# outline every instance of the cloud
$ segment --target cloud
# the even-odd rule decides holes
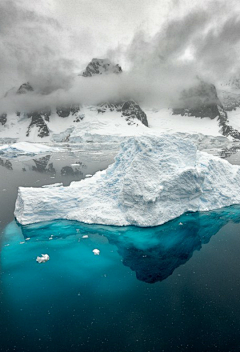
[[[8,0],[2,0],[0,4],[0,20],[1,24],[0,33],[1,37],[0,42],[0,73],[2,94],[13,85],[18,85],[27,80],[31,81],[40,89],[44,86],[49,86],[49,89],[55,89],[68,84],[74,68],[75,63],[64,55],[64,48],[61,44],[61,35],[64,31],[58,21],[53,18],[40,14],[28,9],[23,6],[24,2]]]
[[[9,96],[1,102],[0,110],[25,111],[50,106],[69,104],[95,104],[107,101],[117,101],[131,98],[149,106],[172,106],[176,101],[181,90],[189,87],[195,83],[196,75],[215,84],[239,72],[240,20],[238,15],[239,5],[237,1],[231,0],[227,3],[220,1],[204,1],[200,7],[195,0],[190,8],[188,1],[168,1],[170,12],[160,21],[159,28],[152,31],[146,30],[146,26],[136,32],[131,41],[132,31],[138,28],[143,18],[151,15],[149,2],[141,0],[141,21],[137,23],[137,15],[134,11],[138,2],[123,2],[123,6],[118,11],[119,1],[109,1],[96,4],[92,1],[86,2],[82,0],[76,3],[76,8],[69,6],[66,1],[52,2],[57,10],[54,16],[46,11],[35,11],[24,5],[27,1],[16,2],[3,0],[0,5],[1,36],[0,47],[0,75],[4,89],[12,81],[18,85],[29,80],[35,91],[25,96]],[[98,49],[117,63],[124,63],[127,71],[120,75],[112,75],[88,78],[77,77],[75,73],[88,56],[90,61]],[[114,22],[119,24],[122,20],[122,32],[126,31],[123,36],[119,36],[119,29],[109,35],[106,31]],[[61,21],[65,12],[75,25],[72,32],[66,29],[68,21]],[[81,9],[83,22],[76,31],[77,16],[73,12]],[[127,36],[127,28],[131,39],[123,43],[117,39]],[[92,26],[97,12],[98,16],[94,30]],[[132,23],[128,11],[132,11]],[[114,47],[109,47],[114,41]],[[110,22],[105,25],[106,19]],[[70,0],[70,5],[75,2]]]
[[[239,70],[239,47],[240,39],[239,35],[240,23],[240,19],[235,6],[231,10],[221,2],[210,2],[203,8],[197,8],[193,10],[181,17],[177,16],[168,20],[153,37],[147,37],[145,33],[140,32],[136,34],[131,44],[127,49],[125,53],[131,63],[132,70],[138,71],[153,72],[169,76],[169,80],[174,79],[174,75],[177,73],[176,79],[182,70],[183,74],[183,80],[187,71],[192,75],[206,77],[215,82],[226,77],[230,74]]]

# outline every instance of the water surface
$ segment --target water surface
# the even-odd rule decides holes
[[[234,206],[212,212],[188,214],[156,228],[117,227],[90,225],[65,220],[21,227],[12,217],[18,185],[38,186],[58,182],[70,183],[107,166],[113,159],[114,151],[69,152],[35,158],[12,159],[6,164],[6,158],[0,165],[0,195],[2,236],[1,241],[1,258],[0,351],[82,351],[86,352],[175,351],[239,351],[240,318],[240,206]],[[38,264],[35,258],[43,253],[49,254],[50,260],[43,264]],[[99,255],[94,255],[93,249],[99,249]]]

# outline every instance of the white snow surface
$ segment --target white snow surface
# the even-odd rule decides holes
[[[240,167],[229,163],[222,159],[197,150],[196,146],[192,143],[191,138],[181,138],[177,135],[162,134],[161,136],[143,136],[130,138],[122,144],[114,164],[110,165],[107,170],[96,173],[93,177],[77,182],[73,182],[67,187],[62,186],[42,188],[19,188],[15,209],[15,215],[20,224],[27,224],[58,219],[67,219],[90,223],[122,226],[127,225],[134,225],[143,227],[160,225],[188,211],[206,211],[240,203]]]
[[[41,144],[25,142],[17,142],[19,143],[7,144],[0,146],[0,154],[8,155],[9,156],[22,154],[20,155],[32,155],[60,150],[59,148],[52,147]]]
[[[120,143],[126,138],[132,136],[145,134],[156,135],[160,133],[174,133],[178,132],[195,134],[200,133],[205,135],[220,136],[219,128],[217,119],[203,118],[196,118],[192,116],[188,116],[172,115],[172,109],[166,109],[155,110],[142,107],[146,113],[149,124],[149,128],[143,125],[140,121],[136,119],[134,125],[129,125],[123,116],[121,116],[121,112],[111,111],[107,111],[102,114],[97,112],[97,108],[90,106],[83,106],[77,115],[71,114],[65,118],[60,117],[53,111],[50,117],[50,121],[45,121],[50,132],[49,136],[42,138],[38,136],[38,128],[33,126],[30,131],[29,136],[25,136],[31,121],[27,116],[23,114],[19,117],[15,114],[9,114],[7,117],[7,123],[3,126],[0,125],[0,140],[4,141],[10,138],[14,138],[19,142],[23,141],[30,142],[67,142],[74,143],[95,142],[99,143],[113,142]],[[82,121],[75,122],[79,114],[84,117]]]
[[[238,129],[236,130],[240,131],[240,108],[238,108],[240,107],[236,108],[236,110],[228,111],[228,117],[230,125],[235,129]]]

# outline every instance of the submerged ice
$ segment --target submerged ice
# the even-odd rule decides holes
[[[131,138],[122,144],[114,164],[110,165],[107,170],[96,173],[93,177],[77,182],[72,182],[69,187],[57,186],[50,186],[46,188],[19,188],[15,211],[15,216],[20,223],[26,224],[57,219],[63,219],[76,220],[87,223],[115,225],[134,225],[143,227],[160,225],[188,211],[206,211],[240,203],[240,167],[214,156],[198,151],[189,138],[182,139],[175,135],[162,135],[157,137],[153,136],[137,137]]]

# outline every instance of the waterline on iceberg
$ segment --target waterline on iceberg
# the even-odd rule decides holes
[[[5,271],[9,265],[21,266],[22,262],[34,263],[36,256],[40,251],[48,253],[51,259],[47,265],[55,265],[60,262],[65,269],[71,271],[73,267],[79,267],[78,262],[81,262],[81,276],[85,270],[88,278],[88,267],[94,268],[94,249],[98,249],[99,258],[98,266],[101,262],[105,265],[114,265],[109,259],[108,251],[114,250],[122,259],[122,263],[136,273],[137,279],[148,283],[152,283],[164,280],[173,273],[175,269],[189,260],[195,251],[199,251],[206,243],[226,225],[231,222],[236,224],[240,222],[240,205],[236,205],[210,212],[203,212],[187,213],[160,226],[147,228],[128,226],[124,227],[86,224],[75,221],[62,220],[26,225],[22,225],[14,221],[7,226],[4,231],[4,246],[2,250],[2,265]]]

